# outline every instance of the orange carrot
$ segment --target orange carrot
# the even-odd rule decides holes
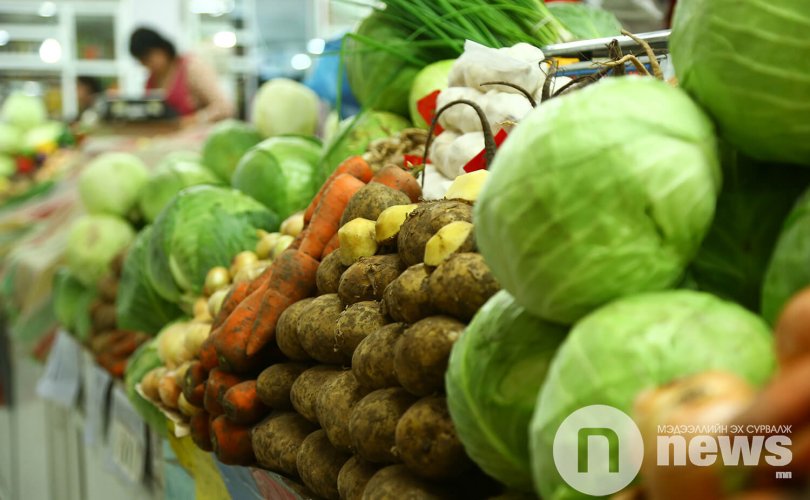
[[[319,261],[298,250],[286,250],[272,263],[275,270],[269,287],[263,298],[262,305],[254,322],[247,345],[247,356],[253,356],[273,339],[278,319],[287,307],[296,302],[314,294],[316,290],[316,280]]]
[[[217,329],[241,302],[250,294],[248,291],[250,286],[250,282],[241,282],[234,285],[231,290],[226,296],[219,312],[213,322],[212,327],[212,331]]]
[[[210,427],[210,423],[211,417],[207,412],[203,411],[191,417],[189,424],[190,432],[193,442],[201,449],[205,451],[213,451]]]
[[[217,368],[210,372],[208,380],[206,382],[206,388],[204,398],[204,407],[207,412],[214,416],[220,415],[224,413],[224,409],[221,403],[222,397],[227,389],[241,382],[241,378],[235,375],[226,372]]]
[[[126,331],[121,337],[117,338],[115,342],[108,346],[105,352],[106,353],[115,358],[127,358],[144,342],[149,338],[143,333]]]
[[[124,374],[128,360],[127,358],[118,358],[105,353],[103,353],[96,358],[96,362],[110,374],[114,378],[122,379]]]
[[[337,232],[342,214],[350,198],[366,184],[349,174],[343,173],[335,177],[321,199],[310,223],[302,233],[300,249],[288,249],[273,261],[268,280],[241,302],[212,334],[215,348],[220,365],[232,371],[246,372],[254,365],[259,352],[273,337],[277,320],[287,306],[311,295],[315,292],[318,262],[327,244]]]
[[[338,234],[336,232],[325,248],[323,252],[322,259],[334,251],[338,249],[340,245],[339,238]]]
[[[305,212],[305,223],[309,223],[321,199],[331,185],[334,180],[342,174],[349,174],[360,180],[364,183],[368,183],[373,176],[373,172],[367,161],[360,156],[352,156],[341,163],[330,176],[322,186]]]
[[[255,424],[265,416],[269,412],[269,408],[259,399],[257,392],[257,384],[256,380],[248,380],[235,385],[227,390],[223,398],[223,407],[225,411],[225,416],[234,423],[246,425]]]
[[[202,344],[198,357],[203,368],[208,372],[218,366],[218,360],[214,342],[218,330],[216,330],[211,332],[206,340]]]
[[[191,363],[183,379],[182,388],[183,394],[188,402],[195,406],[200,407],[204,407],[204,401],[205,383],[208,377],[208,372],[199,360],[196,360]]]
[[[329,241],[337,233],[343,213],[351,197],[366,184],[349,174],[341,174],[335,178],[321,199],[311,221],[305,230],[306,234],[301,243],[300,250],[316,259],[320,260]]]
[[[764,390],[759,394],[753,405],[734,420],[738,424],[755,425],[759,424],[772,425],[791,425],[796,428],[810,421],[810,375],[810,355],[802,359],[794,362],[779,371]]]
[[[272,266],[268,266],[259,276],[249,282],[248,291],[248,295],[252,293],[259,288],[266,287],[266,285],[269,281],[272,274]]]
[[[246,371],[248,362],[247,347],[252,326],[261,307],[266,287],[260,287],[240,303],[219,328],[211,334],[214,338],[213,342],[220,366],[230,371],[241,372]]]
[[[371,181],[382,184],[402,192],[408,196],[415,204],[422,196],[421,186],[414,176],[405,170],[395,165],[390,165],[385,167],[375,174]]]
[[[251,465],[255,462],[255,458],[252,446],[251,433],[251,427],[249,426],[236,424],[228,421],[226,417],[223,415],[214,419],[211,425],[211,437],[213,449],[217,457],[222,463],[230,465],[242,465],[247,466]]]

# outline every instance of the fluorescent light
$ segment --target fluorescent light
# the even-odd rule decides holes
[[[307,69],[311,67],[312,61],[310,57],[307,54],[301,53],[293,55],[290,62],[293,69],[302,71]]]
[[[213,42],[217,47],[226,48],[231,48],[235,46],[237,41],[235,33],[231,31],[221,31],[214,34],[213,38]]]
[[[43,41],[39,49],[39,55],[43,62],[51,64],[59,62],[62,55],[62,48],[60,43],[56,39],[48,38]]]
[[[0,46],[4,46],[9,42],[10,38],[8,31],[4,30],[0,30]]]
[[[51,17],[55,15],[57,11],[57,7],[55,3],[51,1],[44,1],[41,5],[38,11],[39,16],[44,17]]]
[[[191,13],[202,14],[208,14],[216,17],[231,12],[234,8],[234,0],[191,0],[189,6]]]
[[[325,40],[320,38],[312,38],[307,44],[307,50],[310,54],[319,55],[324,53],[325,47]]]

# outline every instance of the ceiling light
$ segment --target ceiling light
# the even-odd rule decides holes
[[[59,62],[62,55],[62,48],[60,43],[56,39],[48,38],[43,41],[39,49],[39,55],[43,62],[51,64]]]
[[[325,40],[320,38],[312,38],[307,44],[307,50],[310,54],[319,55],[324,53],[325,47]]]
[[[40,6],[38,12],[39,16],[44,17],[51,17],[55,15],[57,11],[57,7],[55,3],[51,1],[44,1]]]
[[[235,46],[237,41],[235,33],[231,31],[221,31],[214,34],[213,38],[213,42],[217,47],[226,48],[231,48]]]
[[[312,61],[310,57],[307,54],[301,53],[293,55],[290,62],[293,69],[301,71],[305,70],[311,67]]]

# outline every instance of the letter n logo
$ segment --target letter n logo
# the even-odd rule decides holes
[[[607,441],[608,449],[609,473],[619,473],[619,463],[620,451],[619,436],[613,429],[607,428],[583,428],[578,431],[578,466],[578,472],[583,473],[587,473],[589,460],[591,438],[601,438]],[[584,453],[580,452],[585,449]]]

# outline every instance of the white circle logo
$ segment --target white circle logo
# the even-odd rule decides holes
[[[642,465],[644,450],[643,438],[635,422],[625,413],[613,407],[604,405],[593,405],[576,410],[562,422],[556,433],[553,445],[553,457],[557,470],[568,485],[582,493],[595,496],[605,496],[613,494],[625,488],[635,479]]]

